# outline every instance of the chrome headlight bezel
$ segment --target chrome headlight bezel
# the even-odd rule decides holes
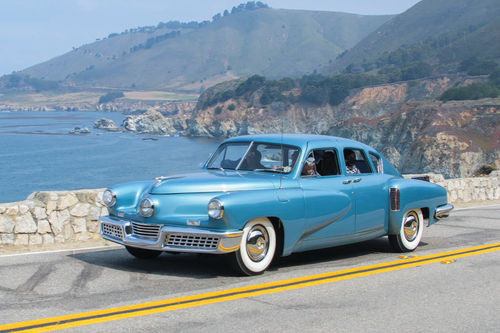
[[[102,200],[104,204],[108,207],[113,207],[116,203],[116,193],[111,189],[107,189],[103,192],[102,196]]]
[[[141,216],[145,217],[149,217],[153,215],[154,213],[154,209],[155,203],[149,198],[143,198],[140,202],[138,211]]]
[[[208,204],[207,207],[208,216],[214,219],[220,219],[223,217],[224,213],[224,204],[218,199],[211,199]]]

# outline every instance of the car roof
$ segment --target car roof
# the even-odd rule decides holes
[[[235,137],[227,140],[224,142],[235,142],[256,141],[260,141],[272,143],[291,145],[302,147],[306,147],[310,143],[318,142],[319,143],[330,143],[339,146],[350,146],[373,150],[371,147],[357,141],[339,137],[309,134],[291,134],[287,133],[285,134],[267,134],[247,135]]]

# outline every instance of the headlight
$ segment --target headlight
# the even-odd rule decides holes
[[[211,218],[218,219],[222,218],[224,213],[224,207],[222,202],[217,199],[212,199],[209,203],[207,209],[208,207],[208,214]]]
[[[145,198],[141,200],[139,207],[139,214],[144,217],[149,217],[153,215],[154,211],[154,204],[152,200],[148,198]]]
[[[102,198],[103,202],[107,207],[111,207],[115,205],[116,201],[116,193],[110,189],[106,189],[103,193]]]

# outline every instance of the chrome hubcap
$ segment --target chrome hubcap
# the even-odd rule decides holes
[[[419,228],[418,217],[415,212],[411,211],[405,218],[404,225],[404,235],[407,241],[411,242],[411,241],[415,240],[418,234]]]
[[[267,254],[269,246],[269,237],[267,232],[265,228],[261,225],[254,225],[248,233],[246,241],[246,250],[249,257],[253,262],[258,262],[265,258]]]

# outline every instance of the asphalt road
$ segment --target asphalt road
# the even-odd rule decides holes
[[[242,277],[235,275],[223,257],[196,255],[162,255],[156,259],[143,261],[133,258],[124,249],[104,248],[80,252],[65,251],[49,253],[0,256],[0,331],[8,329],[8,324],[67,315],[68,332],[133,332],[149,330],[168,332],[250,331],[255,332],[313,331],[356,332],[485,332],[498,331],[500,324],[500,255],[499,246],[487,253],[473,252],[470,256],[443,258],[427,262],[426,256],[491,244],[500,243],[500,205],[455,210],[449,219],[425,229],[422,243],[413,254],[416,258],[400,258],[391,250],[386,237],[357,244],[298,254],[284,258],[263,275],[254,277]],[[310,283],[246,294],[245,288],[263,290],[263,284],[350,269],[342,279],[321,280],[320,284]],[[156,307],[143,303],[203,294],[213,292],[207,301],[207,295],[200,296],[206,301],[187,301],[184,306]],[[134,312],[128,308],[121,308],[120,319],[112,320],[104,315],[112,308],[136,305],[150,308],[145,312]],[[96,310],[104,311],[92,314],[92,320],[73,322],[77,314]],[[404,263],[399,269],[378,269],[373,264]],[[231,297],[218,297],[229,289],[235,289]],[[367,271],[366,266],[371,266],[371,273],[356,273],[360,270]],[[416,264],[404,266],[412,260],[421,260]],[[28,326],[41,324],[33,321]]]

